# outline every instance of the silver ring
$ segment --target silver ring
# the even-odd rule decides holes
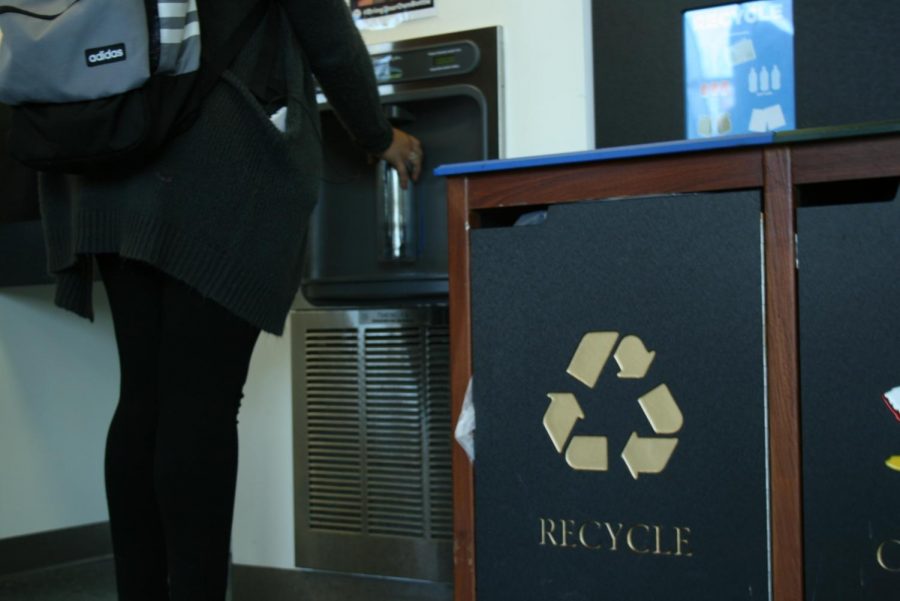
[[[411,152],[408,156],[409,160],[414,162],[418,160],[419,158],[419,154],[415,152]]]

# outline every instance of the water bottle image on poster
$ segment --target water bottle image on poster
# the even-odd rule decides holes
[[[686,120],[686,135],[689,139],[793,129],[796,124],[793,42],[794,30],[792,0],[764,0],[686,11],[683,18],[684,34]]]
[[[385,29],[394,27],[406,21],[434,16],[437,14],[436,0],[349,0],[350,8],[354,19],[359,29]]]

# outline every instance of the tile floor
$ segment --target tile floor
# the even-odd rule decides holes
[[[113,565],[111,559],[100,559],[29,572],[6,575],[0,575],[0,601],[116,601]]]

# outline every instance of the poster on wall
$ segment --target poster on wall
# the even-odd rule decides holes
[[[357,25],[361,29],[385,29],[394,27],[406,21],[434,16],[437,14],[436,5],[437,0],[350,0],[350,6],[352,14]]]
[[[686,102],[686,135],[689,139],[793,129],[796,123],[793,39],[794,35],[792,0],[763,0],[685,11],[684,16],[685,96]]]

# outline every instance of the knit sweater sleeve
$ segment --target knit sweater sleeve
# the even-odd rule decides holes
[[[354,23],[344,0],[279,0],[285,11],[309,61],[313,72],[344,126],[363,149],[374,154],[380,154],[391,144],[393,132],[382,111],[372,64],[368,51]]]

